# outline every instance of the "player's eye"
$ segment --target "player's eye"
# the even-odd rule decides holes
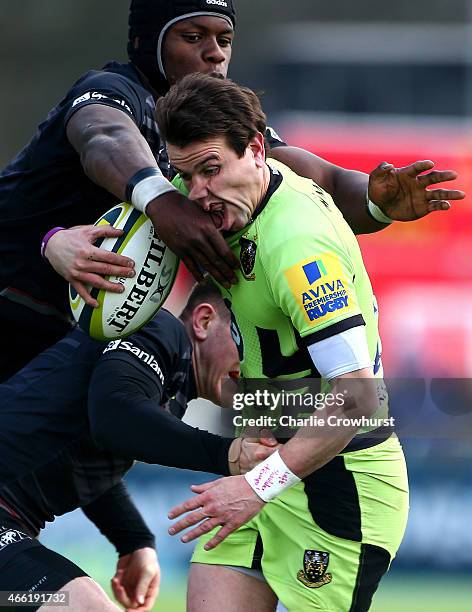
[[[227,47],[232,45],[232,38],[226,37],[219,37],[218,39],[218,43],[220,47]]]
[[[186,173],[182,173],[181,171],[180,175],[182,179],[185,183],[188,183],[191,179],[191,175],[190,175]]]
[[[213,176],[219,173],[219,167],[217,166],[211,166],[204,169],[203,174],[206,176]]]
[[[185,41],[193,44],[199,42],[202,38],[203,37],[199,34],[195,33],[185,33],[187,34],[182,34],[182,37]]]

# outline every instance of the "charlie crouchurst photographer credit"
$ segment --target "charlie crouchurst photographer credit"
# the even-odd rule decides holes
[[[236,428],[244,435],[254,435],[259,428],[269,428],[282,438],[292,436],[297,429],[306,430],[306,435],[320,435],[323,428],[327,432],[337,427],[356,427],[363,433],[369,430],[369,436],[376,436],[375,430],[393,430],[403,441],[408,438],[428,440],[434,439],[469,440],[472,434],[472,410],[470,400],[470,390],[472,386],[470,379],[382,378],[363,383],[362,393],[357,392],[358,402],[352,401],[357,383],[354,379],[331,391],[320,379],[304,379],[280,381],[262,379],[228,381],[225,386],[228,400],[225,405],[230,408],[226,423]],[[373,383],[379,398],[379,410],[373,414],[363,416],[362,407],[364,393],[368,393]]]
[[[317,415],[311,413],[314,409],[320,411],[332,408],[343,409],[346,404],[347,391],[334,393],[288,392],[284,390],[277,392],[272,392],[266,389],[257,389],[253,392],[235,393],[232,399],[232,409],[239,412],[232,417],[232,424],[237,428],[260,427],[273,429],[278,428],[322,427],[367,427],[371,428],[388,427],[394,428],[395,420],[393,416],[372,417],[360,416],[350,417],[346,414]],[[297,412],[297,414],[281,414],[282,409],[294,410],[303,408],[311,412]],[[251,415],[247,414],[250,409]]]
[[[312,414],[305,417],[300,416],[296,417],[289,415],[283,415],[279,417],[275,417],[267,415],[262,415],[258,417],[245,417],[241,414],[233,416],[233,423],[235,427],[263,427],[268,428],[287,427],[292,428],[320,426],[337,427],[349,426],[360,427],[371,427],[375,428],[382,427],[394,427],[395,423],[394,417],[378,418],[379,419],[362,417],[356,418],[340,417],[332,415],[325,419]]]

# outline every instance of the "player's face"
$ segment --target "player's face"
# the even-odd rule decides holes
[[[268,170],[264,158],[264,138],[259,133],[250,143],[241,159],[222,136],[180,147],[168,144],[168,151],[170,162],[179,171],[184,182],[189,191],[189,199],[196,201],[206,212],[211,213],[218,229],[225,231],[238,231],[248,224],[256,207],[262,199],[267,185]]]
[[[230,320],[222,317],[218,315],[212,322],[209,331],[207,339],[201,348],[199,356],[198,375],[201,389],[203,397],[210,400],[215,403],[221,405],[222,401],[222,384],[224,380],[239,374],[239,357],[237,347],[231,335]]]
[[[229,22],[220,17],[201,16],[182,20],[171,27],[164,40],[163,49],[163,64],[167,80],[171,85],[187,75],[194,73],[218,73],[226,77],[231,57],[231,48],[234,32]]]

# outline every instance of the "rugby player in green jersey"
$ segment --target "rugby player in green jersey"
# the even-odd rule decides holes
[[[191,511],[170,529],[170,534],[197,525],[182,541],[202,536],[194,554],[189,587],[189,611],[274,611],[278,599],[291,611],[318,610],[340,612],[368,610],[376,588],[399,547],[406,525],[408,506],[408,482],[403,453],[396,435],[387,427],[359,429],[358,418],[386,417],[388,409],[383,391],[376,304],[356,239],[331,197],[313,181],[300,177],[278,161],[266,160],[264,147],[265,117],[255,93],[232,82],[205,75],[190,75],[181,80],[157,105],[157,121],[168,148],[170,161],[180,174],[175,183],[215,219],[241,264],[238,283],[229,290],[221,289],[231,306],[242,341],[241,372],[245,378],[298,378],[317,376],[330,382],[334,396],[342,399],[315,412],[319,418],[325,416],[325,424],[302,428],[282,448],[244,476],[228,477],[192,488],[198,495],[170,512],[170,519]],[[418,218],[427,212],[431,201],[442,199],[439,190],[426,190],[429,178],[417,176],[424,169],[420,164],[411,166],[406,180],[402,169],[391,172],[387,192],[402,188],[418,208]],[[349,415],[349,424],[342,427],[327,426],[328,416]]]

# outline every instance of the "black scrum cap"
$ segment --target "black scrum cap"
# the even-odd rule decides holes
[[[129,59],[135,64],[152,80],[158,67],[161,74],[165,79],[162,57],[162,45],[166,32],[177,22],[192,16],[215,16],[224,18],[235,28],[235,13],[234,0],[132,0],[130,5],[129,24],[128,51]],[[139,36],[139,45],[135,49],[134,40]]]

